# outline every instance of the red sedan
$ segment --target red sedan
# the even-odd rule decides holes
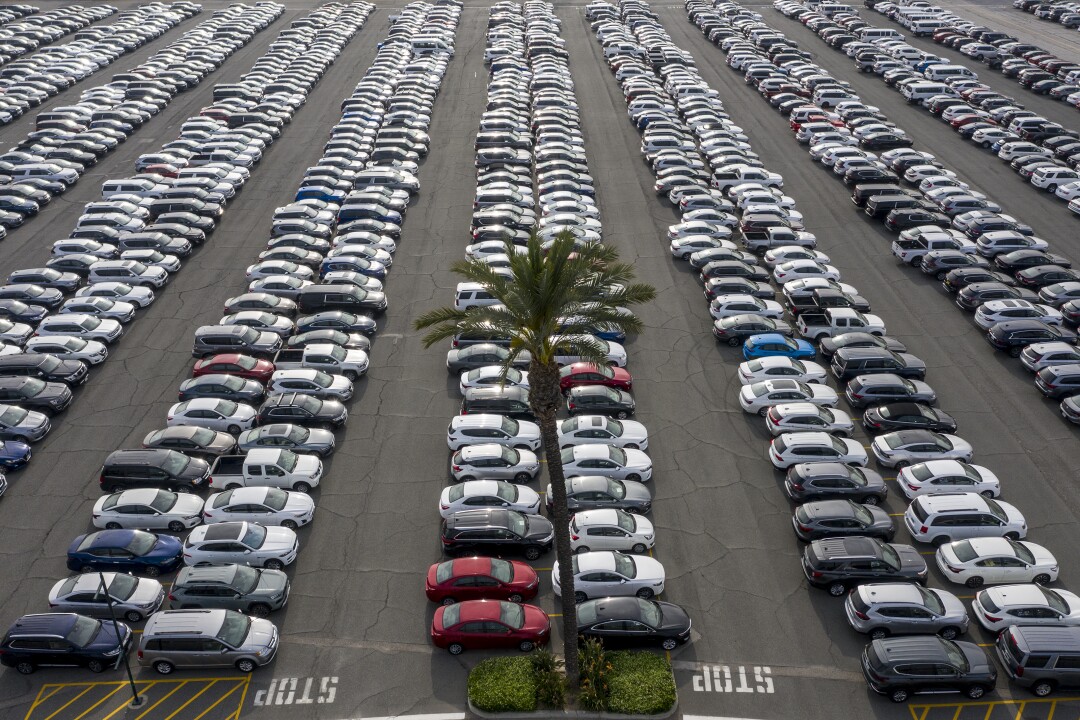
[[[632,390],[632,377],[630,373],[622,368],[604,365],[600,366],[593,363],[580,362],[565,366],[560,371],[560,388],[564,393],[577,386],[584,385],[602,385],[628,391]]]
[[[432,601],[447,605],[460,601],[481,599],[502,600],[519,603],[537,596],[539,579],[537,573],[528,565],[522,562],[483,557],[465,557],[434,564],[429,569],[426,582],[426,595]]]
[[[265,384],[269,382],[275,370],[274,364],[268,360],[258,359],[246,355],[231,353],[227,354],[220,354],[197,361],[192,372],[194,377],[210,374],[229,374],[248,379],[253,379]]]
[[[492,600],[470,600],[465,602],[439,607],[434,616],[431,629],[432,640],[436,647],[445,648],[453,655],[458,655],[466,649],[518,648],[525,653],[547,643],[550,633],[550,622],[546,613],[537,606]]]

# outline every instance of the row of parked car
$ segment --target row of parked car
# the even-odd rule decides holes
[[[313,521],[314,503],[308,494],[324,475],[321,456],[333,451],[333,441],[320,443],[313,422],[271,426],[239,439],[220,429],[209,414],[190,413],[188,422],[177,423],[169,416],[166,429],[149,432],[142,449],[114,451],[105,461],[99,479],[104,495],[94,504],[93,525],[104,529],[77,537],[68,548],[68,569],[86,573],[57,582],[50,595],[51,608],[65,612],[24,616],[11,627],[2,642],[2,662],[28,674],[41,665],[80,665],[96,672],[116,666],[137,635],[125,624],[100,623],[91,616],[109,616],[107,595],[127,622],[148,621],[137,638],[139,663],[164,675],[185,667],[234,667],[245,673],[272,661],[280,644],[276,626],[262,617],[286,605],[290,588],[283,568],[295,561],[298,550],[296,529]],[[286,28],[240,83],[263,98],[284,93],[267,85],[271,72],[275,83],[289,85],[287,115],[291,115],[364,23],[374,6],[368,3],[334,4],[324,5]],[[211,378],[215,385],[183,383],[179,393],[209,398],[212,409],[238,405],[230,394],[262,385],[252,380],[267,364],[236,355],[208,358],[195,368],[196,379]],[[260,151],[280,133],[279,126],[248,123],[233,129],[251,131],[249,148]],[[222,160],[209,168],[224,170],[215,183],[238,189],[248,174],[242,161],[232,165]],[[315,373],[307,390],[283,389],[286,397],[306,397],[317,403],[323,373]],[[283,5],[242,8],[256,18],[281,15]],[[181,139],[221,136],[185,125]],[[154,577],[179,569],[167,591]],[[146,528],[178,533],[191,529],[186,538],[150,532]],[[39,641],[44,636],[64,638],[63,647]],[[214,490],[205,500],[191,492],[205,488]],[[141,208],[150,198],[134,198],[131,205]],[[236,374],[224,373],[227,358]],[[302,438],[312,443],[288,443]]]
[[[92,23],[119,12],[116,7],[105,4],[89,6],[69,5],[39,13],[36,7],[25,5],[11,5],[3,7],[5,24],[0,28],[0,69],[14,60],[66,36],[78,32]]]
[[[848,593],[845,612],[850,626],[875,638],[862,655],[863,672],[870,687],[900,703],[916,692],[959,691],[976,698],[993,689],[998,674],[988,654],[976,645],[953,640],[969,627],[969,615],[957,596],[926,587],[927,565],[914,547],[890,543],[895,533],[890,517],[873,507],[882,499],[866,497],[867,487],[884,487],[877,474],[863,468],[862,447],[825,436],[819,443],[807,438],[819,432],[782,435],[789,411],[781,405],[766,410],[766,424],[775,437],[769,457],[778,468],[787,464],[788,444],[834,448],[829,459],[789,465],[784,489],[794,499],[805,499],[808,486],[817,501],[798,507],[792,521],[797,537],[811,541],[801,562],[809,583],[840,597]],[[971,447],[951,434],[956,422],[929,406],[904,417],[894,411],[902,406],[861,401],[850,380],[846,394],[853,407],[868,407],[861,422],[874,439],[870,447],[880,465],[899,469],[897,485],[911,503],[903,515],[905,527],[914,541],[936,545],[936,563],[946,580],[975,588],[988,584],[1019,582],[1035,585],[1008,585],[976,593],[971,613],[982,626],[998,635],[998,655],[1010,676],[1040,696],[1071,683],[1063,671],[1071,659],[1041,658],[1051,643],[1072,645],[1073,611],[1080,603],[1073,593],[1040,586],[1058,578],[1057,560],[1045,548],[1022,540],[1028,529],[1018,508],[996,499],[1001,485],[989,469],[969,464]],[[702,26],[718,22],[730,24],[746,40],[728,43],[729,63],[736,52],[766,58],[760,47],[784,46],[786,38],[731,2],[715,7],[687,5],[692,21]],[[818,343],[822,354],[832,359],[830,372],[842,381],[859,353],[835,346],[842,336]],[[832,409],[824,419],[816,409],[830,404],[830,394],[811,391],[806,412],[833,434],[850,432]],[[889,372],[918,378],[925,370],[920,362],[897,352]],[[964,236],[935,227],[917,227],[912,240],[940,238],[962,243]],[[917,671],[912,663],[944,661],[950,668],[947,679]],[[938,252],[921,247],[913,258],[931,268]],[[841,102],[838,114],[870,110],[857,101]],[[803,363],[804,381],[824,375],[823,370]],[[912,150],[895,150],[881,156],[886,161],[909,157]],[[829,167],[828,151],[815,144],[810,152]],[[754,377],[752,363],[740,369],[741,379]],[[803,100],[787,109],[793,116],[807,107]],[[850,145],[834,143],[834,152],[850,153]],[[824,109],[814,106],[807,111],[827,118]],[[883,377],[873,363],[862,370]],[[891,622],[899,616],[921,620]],[[989,314],[982,323],[996,328]],[[892,635],[916,634],[911,638],[888,638]],[[840,477],[846,490],[833,484]]]
[[[1041,0],[1013,0],[1013,7],[1025,12],[1029,13],[1042,20],[1050,22],[1056,22],[1070,29],[1080,28],[1080,4],[1063,0],[1055,0],[1051,2],[1045,2]]]

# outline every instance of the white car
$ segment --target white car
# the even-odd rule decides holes
[[[604,444],[621,448],[645,450],[648,446],[648,435],[646,427],[642,423],[631,420],[615,420],[602,415],[579,415],[559,422],[558,431],[560,448],[565,450],[570,447],[580,445]]]
[[[670,251],[673,257],[684,260],[689,260],[690,256],[699,251],[713,249],[735,249],[734,244],[726,239],[697,235],[674,239],[670,243]]]
[[[284,275],[308,281],[313,281],[315,274],[312,268],[285,260],[266,260],[246,267],[245,276],[249,281],[268,278],[272,276]]]
[[[606,444],[587,444],[568,447],[562,450],[561,457],[565,477],[570,478],[582,475],[597,475],[617,479],[645,482],[651,479],[653,470],[651,460],[647,454],[640,450],[618,447]]]
[[[1073,181],[1058,186],[1055,192],[1056,196],[1064,200],[1069,201],[1080,197],[1080,181]]]
[[[571,518],[569,526],[572,550],[576,553],[585,553],[594,550],[610,550],[643,554],[655,545],[655,531],[651,521],[642,516],[615,509],[600,509],[578,512]]]
[[[133,249],[120,252],[120,259],[136,261],[149,266],[159,267],[170,273],[178,272],[182,266],[182,262],[177,255],[163,253],[153,248],[147,249]]]
[[[1029,318],[1039,320],[1049,325],[1062,325],[1064,319],[1060,311],[1048,305],[1032,303],[1022,299],[989,300],[978,307],[975,314],[974,320],[977,325],[985,330],[1000,322]]]
[[[826,385],[818,383],[809,384],[793,380],[768,380],[742,386],[739,393],[739,402],[744,411],[765,416],[769,408],[775,405],[796,402],[805,402],[830,408],[835,407],[839,401],[836,391]]]
[[[784,433],[774,438],[770,445],[769,456],[771,462],[777,469],[786,469],[794,465],[802,463],[837,462],[849,465],[865,466],[868,458],[866,451],[860,442],[845,438],[840,438],[825,432],[801,432],[799,433]]]
[[[932,164],[922,164],[909,167],[904,174],[904,179],[911,184],[917,184],[923,180],[932,177],[939,177],[956,178],[956,174],[952,171]]]
[[[314,368],[299,368],[274,371],[266,388],[267,394],[279,394],[295,392],[311,395],[323,399],[346,401],[353,397],[353,383],[347,376],[328,373]]]
[[[288,337],[296,332],[296,325],[291,319],[282,316],[256,310],[246,310],[223,316],[217,324],[226,326],[241,325],[254,328],[259,331],[273,333],[283,338]]]
[[[796,260],[810,260],[825,265],[831,262],[829,256],[820,251],[796,245],[788,245],[771,249],[766,252],[763,258],[764,266],[771,268]]]
[[[572,559],[574,576],[575,600],[580,603],[592,598],[618,596],[636,596],[647,600],[664,592],[666,573],[661,562],[647,555],[631,555],[613,551],[596,551],[576,554]],[[551,572],[552,582],[555,595],[561,597],[561,587],[559,579],[560,566],[556,560]]]
[[[581,217],[595,219],[599,219],[599,212],[595,204],[577,201],[557,201],[543,206],[542,210],[544,215],[556,215],[569,214]]]
[[[759,298],[748,294],[731,294],[729,295],[720,295],[711,300],[709,306],[710,315],[717,320],[739,315],[750,314],[773,319],[781,319],[785,311],[783,306],[776,301]]]
[[[62,359],[79,360],[94,366],[101,363],[108,357],[108,349],[104,343],[94,340],[89,340],[74,336],[56,335],[47,335],[30,338],[25,345],[25,352],[49,353]]]
[[[804,361],[782,356],[769,356],[744,362],[739,365],[737,371],[740,384],[747,385],[773,379],[786,379],[799,381],[805,383],[826,383],[826,369],[817,363],[810,361]]]
[[[1027,541],[1016,541],[999,537],[985,537],[953,542],[942,545],[936,552],[936,563],[942,574],[948,581],[974,588],[986,584],[1029,583],[1046,584],[1058,579],[1059,565],[1054,555],[1044,547]]]
[[[280,526],[292,529],[306,525],[312,521],[315,508],[314,500],[306,493],[285,490],[274,487],[253,486],[241,487],[209,495],[201,509],[203,519],[208,525],[232,521],[246,521],[266,526]]]
[[[104,319],[112,319],[123,323],[133,319],[136,307],[132,303],[111,300],[103,297],[74,297],[65,301],[58,310],[58,314],[71,314],[90,315]]]
[[[773,406],[766,414],[766,427],[774,437],[785,433],[800,432],[823,432],[842,437],[849,437],[854,429],[854,422],[849,414],[841,410],[822,407],[809,403],[792,403]]]
[[[969,463],[974,452],[970,443],[956,435],[935,432],[922,429],[912,429],[885,433],[876,437],[871,444],[872,453],[879,464],[892,468],[902,468],[912,464],[940,460],[957,460]]]
[[[732,234],[731,228],[724,224],[716,222],[700,220],[696,220],[672,225],[668,227],[668,240],[672,241],[691,237],[702,236],[720,239],[729,239]]]
[[[930,191],[948,187],[960,189],[966,191],[970,191],[969,185],[953,177],[949,177],[944,175],[937,175],[924,178],[919,182],[918,189],[925,194]]]
[[[915,542],[939,545],[955,540],[988,537],[1004,537],[1017,540],[1026,537],[1028,528],[1025,518],[1016,506],[1000,500],[990,499],[974,492],[944,492],[922,495],[912,500],[904,514],[904,524]]]
[[[487,480],[473,480],[451,485],[443,489],[440,495],[439,508],[440,515],[445,518],[459,511],[472,510],[483,508],[502,508],[528,514],[536,514],[540,512],[541,499],[537,492],[526,486],[505,481]]]
[[[468,445],[489,444],[493,443],[521,449],[538,450],[541,443],[540,430],[538,424],[528,421],[514,419],[506,416],[495,414],[476,413],[456,416],[452,419],[447,431],[447,443],[450,450],[457,450]]]
[[[100,341],[106,343],[111,343],[121,336],[123,332],[123,327],[119,321],[107,318],[100,318],[92,315],[72,313],[68,314],[47,316],[40,322],[36,330],[36,336],[73,336],[83,339]]]
[[[979,591],[972,602],[973,617],[987,630],[996,633],[1012,625],[1080,626],[1080,596],[1066,590],[1046,588],[1036,584],[1001,585],[1000,586]]]
[[[900,470],[897,476],[897,483],[902,494],[909,499],[922,495],[932,493],[964,491],[977,493],[989,498],[999,497],[1001,491],[1000,482],[996,475],[986,467],[968,464],[957,460],[934,460],[911,465]]]
[[[223,431],[235,435],[254,426],[257,415],[256,409],[252,406],[228,400],[213,398],[199,398],[172,405],[167,414],[167,426],[195,426],[217,431]]]
[[[624,346],[616,342],[603,340],[591,335],[558,335],[551,338],[552,343],[556,346],[556,362],[562,365],[567,365],[585,361],[581,356],[574,354],[573,349],[568,343],[588,343],[599,348],[601,352],[605,354],[607,362],[618,367],[625,367],[627,360],[627,354]]]
[[[526,389],[529,387],[528,372],[514,368],[505,369],[505,376],[503,367],[498,365],[490,365],[463,371],[460,376],[459,385],[459,391],[463,396],[469,388],[492,387],[521,387]]]
[[[532,450],[515,448],[491,442],[467,445],[454,452],[450,461],[450,473],[456,483],[477,479],[511,479],[517,482],[527,482],[536,478],[539,473],[540,465],[537,456]]]
[[[501,240],[486,240],[480,242],[471,244],[466,246],[466,257],[470,259],[480,260],[490,256],[497,255],[501,256],[506,254],[507,248],[507,243]],[[514,251],[518,253],[522,253],[527,252],[527,248],[521,246],[513,245]]]
[[[167,530],[178,533],[202,523],[202,499],[194,494],[178,493],[153,488],[128,490],[103,496],[96,501],[92,513],[92,523],[96,528],[111,529],[130,528],[134,529]]]
[[[775,282],[781,285],[797,280],[811,278],[818,278],[839,281],[841,273],[834,266],[820,263],[814,260],[805,259],[803,260],[792,260],[777,266],[773,272],[773,278]]]
[[[76,297],[99,297],[126,302],[140,308],[144,308],[150,305],[155,299],[155,295],[152,289],[141,286],[135,286],[121,282],[99,282],[81,288],[75,293]]]
[[[251,281],[248,287],[248,292],[262,292],[292,299],[298,296],[303,288],[313,284],[312,280],[304,280],[286,275],[268,275]]]
[[[295,561],[298,551],[298,542],[295,532],[288,528],[277,526],[268,527],[248,522],[226,522],[218,524],[199,526],[192,530],[183,543],[183,555],[185,564],[189,566],[236,564],[279,570]]]
[[[1080,363],[1080,348],[1065,342],[1055,341],[1028,345],[1022,352],[1020,357],[1022,365],[1030,371],[1036,373],[1046,367],[1057,365],[1075,364]]]

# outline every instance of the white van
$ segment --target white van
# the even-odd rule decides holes
[[[457,283],[454,303],[455,309],[462,310],[476,306],[486,306],[498,304],[500,302],[478,283],[468,282]]]
[[[913,36],[918,37],[930,36],[946,27],[947,23],[939,19],[922,19],[913,21],[910,27]]]
[[[961,65],[936,65],[928,68],[923,72],[927,79],[933,81],[947,81],[968,78],[973,80],[977,80],[977,74],[965,66]]]
[[[820,12],[830,18],[839,13],[848,13],[855,14],[856,12],[854,8],[850,5],[837,3],[821,3],[817,9]]]
[[[415,56],[422,56],[442,54],[454,57],[454,48],[444,40],[440,38],[420,36],[412,40],[412,50]]]
[[[871,42],[887,39],[904,40],[904,35],[894,29],[884,28],[867,27],[860,30],[857,33],[860,40]]]
[[[908,83],[901,88],[901,95],[905,98],[908,103],[921,103],[937,95],[956,95],[949,86],[943,83],[925,81]]]

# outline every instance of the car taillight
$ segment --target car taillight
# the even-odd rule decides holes
[[[1021,665],[1018,665],[1014,670],[1014,674],[1018,677],[1023,677],[1025,668]]]
[[[176,599],[176,598],[173,594],[169,594],[167,598],[171,601],[175,601]]]
[[[799,491],[803,491],[804,487],[802,483],[797,483],[793,482],[790,487],[794,490]]]
[[[440,509],[445,510],[446,510],[450,508],[450,506],[445,504],[440,504]]]
[[[207,478],[207,484],[208,486],[212,486],[214,480],[212,476],[211,476]]]
[[[105,481],[105,477],[103,473],[99,476],[99,484],[104,485]]]
[[[140,659],[144,658],[143,657],[143,652],[140,648],[137,652],[137,657]]]
[[[920,487],[913,485],[910,483],[906,483],[910,490],[915,491],[917,491],[916,492],[920,490]]]
[[[571,538],[573,541],[577,541],[579,538],[579,536],[575,534],[573,534],[572,533]]]
[[[819,571],[812,571],[811,575],[813,579],[819,579],[823,577],[823,573]]]
[[[462,469],[462,467],[458,465],[454,464],[453,466],[452,464],[452,470],[455,472],[460,472]]]
[[[946,565],[947,569],[955,574],[958,574],[962,572],[962,568],[956,568],[950,565]]]
[[[570,402],[568,402],[568,409],[571,410],[575,409],[576,405],[574,403]]]
[[[800,531],[805,532],[809,532],[811,529],[811,527],[802,524],[798,524],[797,526]]]
[[[856,617],[862,620],[869,620],[869,616],[864,613],[860,611],[856,610],[855,609],[854,613]]]
[[[988,613],[984,613],[984,617],[990,622],[1000,622],[1002,618],[993,616]]]

